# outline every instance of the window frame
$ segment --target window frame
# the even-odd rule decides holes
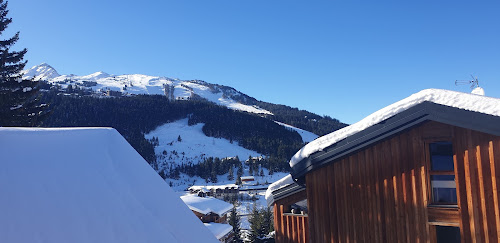
[[[457,162],[455,158],[457,156],[453,156],[454,171],[431,171],[430,143],[443,142],[451,142],[454,154],[456,150],[454,140],[450,137],[433,137],[435,138],[424,139],[425,160],[427,184],[427,201],[428,225],[430,229],[431,242],[436,242],[436,237],[435,226],[447,226],[458,227],[461,231],[460,222],[460,217],[458,204],[459,198],[458,189],[456,186],[457,194],[457,204],[441,203],[433,203],[432,192],[431,175],[455,175],[455,182],[457,185]]]
[[[458,193],[456,183],[457,175],[457,163],[454,156],[453,157],[453,171],[440,171],[436,170],[436,171],[432,170],[432,164],[430,152],[430,144],[440,142],[450,142],[452,146],[453,150],[453,155],[454,155],[455,151],[453,139],[450,137],[438,137],[440,138],[425,139],[424,142],[426,166],[427,166],[427,185],[428,207],[458,208]],[[457,198],[457,203],[446,203],[434,202],[433,197],[433,190],[431,176],[434,175],[453,175],[455,179],[455,187]]]

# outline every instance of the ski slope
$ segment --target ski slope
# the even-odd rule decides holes
[[[304,143],[307,143],[312,141],[319,137],[319,136],[313,133],[296,127],[283,123],[276,121],[274,122],[285,127],[289,129],[289,130],[296,131],[301,136]]]
[[[199,123],[192,126],[188,126],[188,118],[180,120],[162,125],[144,136],[147,139],[158,138],[160,145],[155,147],[155,153],[157,156],[159,164],[168,164],[173,163],[177,164],[197,163],[203,161],[205,158],[212,157],[224,158],[237,156],[241,159],[245,159],[250,156],[255,157],[262,156],[258,153],[239,146],[237,142],[230,142],[229,140],[221,138],[207,137],[202,130],[204,123]],[[180,135],[181,141],[178,140]]]

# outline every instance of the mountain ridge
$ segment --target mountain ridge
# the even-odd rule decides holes
[[[67,88],[68,86],[91,89],[95,93],[110,91],[119,92],[124,95],[137,95],[141,94],[158,95],[163,95],[172,100],[204,99],[219,105],[225,106],[231,109],[266,115],[272,115],[272,113],[253,104],[247,104],[243,101],[250,99],[248,95],[242,93],[231,87],[210,83],[200,80],[183,80],[172,78],[139,74],[133,74],[113,75],[100,71],[87,75],[80,76],[71,74],[69,75],[61,75],[51,66],[46,63],[43,63],[24,71],[23,78],[38,81],[45,81],[54,85],[59,85],[63,88]]]
[[[67,90],[68,87],[89,90],[95,95],[122,95],[126,96],[143,94],[154,95],[161,95],[165,96],[170,100],[205,100],[226,107],[230,109],[252,113],[313,133],[319,136],[332,132],[331,127],[341,128],[348,125],[333,118],[326,116],[322,116],[306,111],[284,105],[276,104],[258,100],[231,87],[223,85],[210,83],[202,80],[182,80],[174,78],[136,74],[113,75],[100,71],[87,75],[80,76],[72,74],[66,75],[60,75],[53,67],[46,63],[43,63],[24,71],[24,78],[33,79],[37,81],[45,81],[49,84],[55,86],[61,90]],[[306,139],[305,142],[309,142],[310,139]]]

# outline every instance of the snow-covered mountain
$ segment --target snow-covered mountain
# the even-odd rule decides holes
[[[68,85],[77,86],[81,88],[89,88],[96,92],[100,93],[108,91],[116,91],[120,92],[124,95],[148,94],[153,95],[164,95],[173,100],[201,99],[205,99],[209,101],[232,109],[260,114],[272,115],[271,112],[249,103],[243,102],[250,97],[230,87],[214,84],[199,80],[182,80],[171,78],[138,74],[113,75],[102,72],[98,72],[83,76],[71,75],[61,75],[52,67],[45,63],[43,63],[24,71],[23,78],[38,80],[44,80],[52,84],[59,85],[63,88],[67,88]]]
[[[42,63],[42,64],[35,66],[34,66],[28,70],[25,70],[23,76],[24,79],[30,79],[35,78],[33,79],[37,81],[42,80],[50,80],[52,79],[60,76],[58,72],[52,67],[48,64],[46,63]]]

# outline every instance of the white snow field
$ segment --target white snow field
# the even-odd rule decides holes
[[[153,136],[158,138],[160,145],[155,147],[155,154],[161,156],[165,150],[166,154],[161,160],[166,163],[176,163],[178,164],[191,162],[196,164],[205,158],[212,157],[224,158],[237,156],[242,160],[246,159],[250,156],[255,157],[262,156],[258,153],[239,146],[237,142],[231,143],[228,139],[208,137],[202,131],[204,124],[200,123],[190,126],[188,124],[188,119],[186,118],[162,125],[144,136],[147,139],[151,139]],[[182,141],[177,141],[180,135]]]
[[[319,137],[319,136],[313,133],[296,127],[283,123],[276,121],[274,122],[285,127],[289,129],[289,130],[296,131],[301,136],[304,143],[307,143],[312,141]]]
[[[349,126],[336,131],[321,137],[311,142],[305,146],[294,155],[290,161],[290,166],[292,167],[305,158],[316,152],[324,149],[347,137],[352,135],[391,117],[416,105],[426,101],[438,104],[457,108],[472,111],[496,116],[500,116],[500,99],[496,98],[486,97],[479,94],[471,94],[453,91],[437,89],[426,89],[412,95],[404,99],[375,112],[358,122]],[[478,90],[476,93],[480,93]]]
[[[125,94],[134,94],[165,95],[165,84],[173,88],[173,96],[169,98],[183,100],[190,99],[196,95],[221,106],[225,106],[231,109],[260,114],[272,115],[272,113],[266,110],[256,106],[246,105],[232,99],[227,95],[240,96],[241,93],[233,89],[226,91],[226,94],[216,87],[206,82],[193,80],[191,81],[162,77],[137,74],[112,75],[104,72],[98,72],[88,75],[83,76],[71,75],[59,75],[55,69],[46,63],[43,63],[24,71],[23,79],[45,80],[53,84],[59,84],[63,89],[70,85],[77,85],[90,88],[94,91],[103,91],[108,90],[119,91]],[[89,82],[97,82],[94,84]]]
[[[162,179],[116,130],[109,128],[55,128],[51,129],[29,128],[0,128],[0,242],[27,242],[31,243],[54,242],[107,242],[218,242],[212,234]]]

